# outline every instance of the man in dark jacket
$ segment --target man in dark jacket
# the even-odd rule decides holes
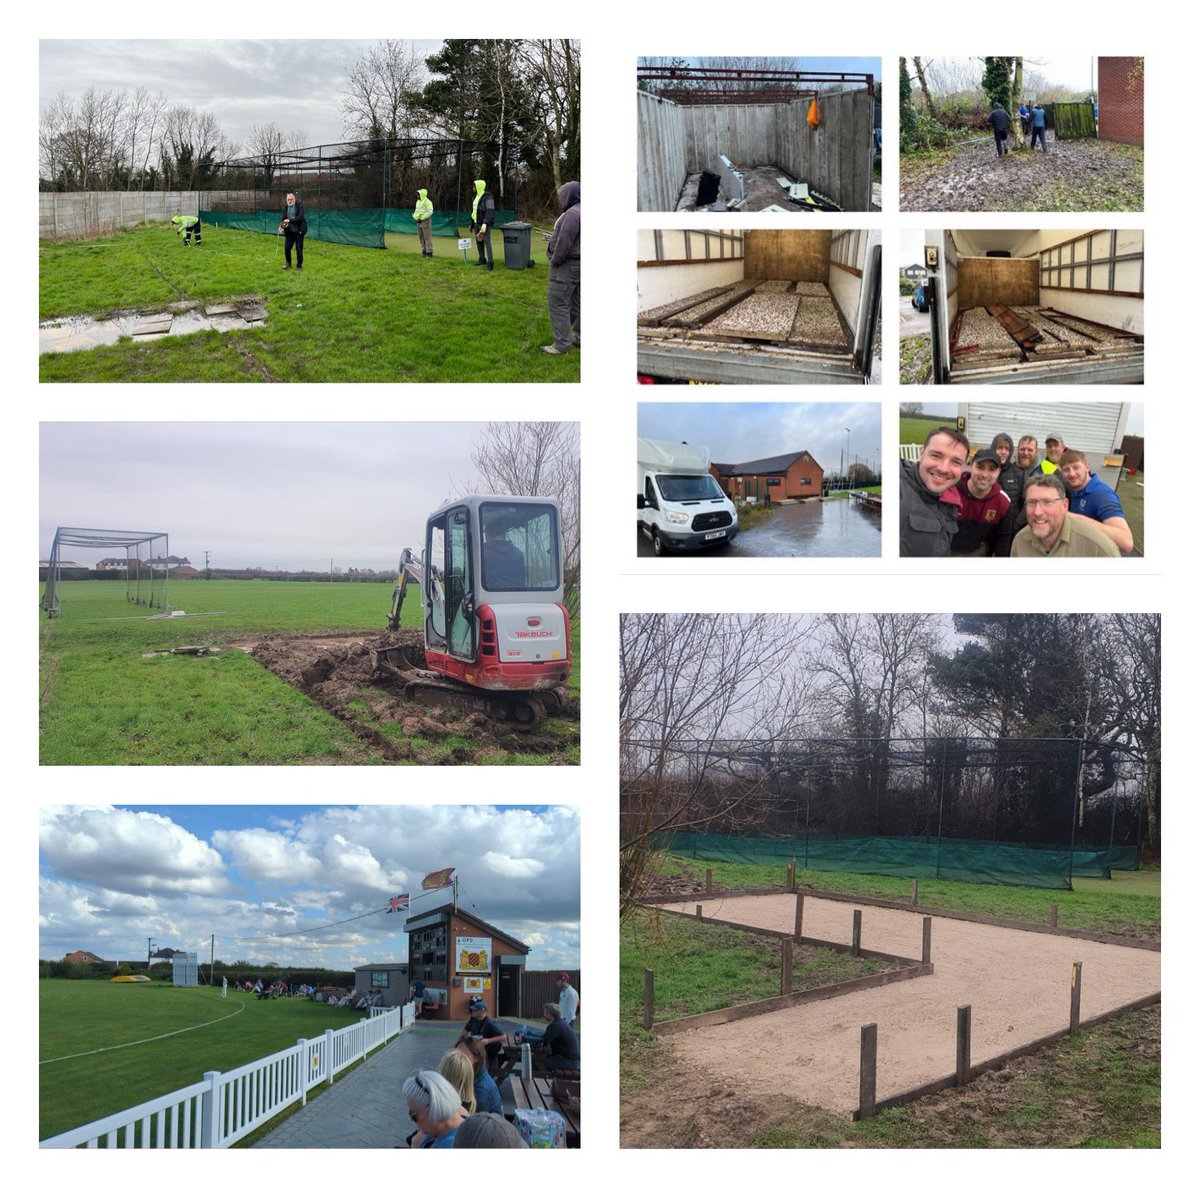
[[[1001,465],[998,455],[991,450],[979,450],[970,469],[958,480],[957,489],[963,500],[959,510],[958,530],[951,542],[952,556],[1008,556],[1011,548],[1013,518],[1011,501],[999,484]]]
[[[927,438],[918,461],[900,461],[899,530],[900,555],[912,557],[945,557],[950,555],[952,539],[958,529],[958,514],[963,500],[957,489],[957,483],[965,467],[969,451],[969,440],[958,430],[943,426],[932,431]]]
[[[1046,134],[1046,114],[1040,102],[1035,102],[1030,114],[1031,132],[1031,140],[1030,145],[1031,151],[1035,149],[1040,138],[1044,154],[1047,151]]]
[[[564,212],[558,217],[549,241],[547,252],[550,264],[547,297],[547,305],[555,343],[540,348],[544,354],[565,355],[580,342],[580,182],[568,180],[557,192]]]
[[[547,1003],[543,1009],[543,1017],[547,1019],[549,1024],[541,1039],[542,1051],[542,1064],[548,1071],[573,1070],[580,1070],[580,1043],[578,1035],[561,1019],[561,1012],[557,1003]]]
[[[285,270],[292,267],[291,261],[293,246],[296,252],[296,269],[303,270],[303,244],[307,226],[303,204],[294,193],[288,193],[281,214],[281,224],[280,229],[284,236]]]
[[[476,194],[472,204],[470,229],[475,233],[478,252],[477,266],[485,266],[489,271],[494,269],[491,239],[491,232],[495,217],[495,199],[487,189],[485,180],[476,179],[474,183]]]
[[[1011,126],[1010,114],[1002,107],[1000,103],[996,102],[987,117],[987,121],[991,126],[994,134],[997,152],[998,156],[1002,156],[1007,150],[1005,143]]]

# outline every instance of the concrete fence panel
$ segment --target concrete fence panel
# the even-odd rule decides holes
[[[176,215],[197,213],[202,206],[208,209],[213,203],[254,198],[253,191],[193,191],[44,192],[39,194],[39,235],[42,240],[55,241],[101,237],[142,223],[167,222]]]
[[[660,211],[674,211],[687,176],[682,111],[678,104],[638,91],[637,181],[639,210]]]

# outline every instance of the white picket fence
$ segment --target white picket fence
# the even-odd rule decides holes
[[[326,1030],[323,1036],[299,1039],[295,1046],[226,1072],[207,1072],[203,1081],[42,1141],[42,1148],[219,1148],[231,1146],[294,1103],[306,1104],[309,1091],[322,1082],[332,1083],[336,1074],[415,1023],[415,1004],[394,1008],[373,1008],[370,1017],[340,1031]]]

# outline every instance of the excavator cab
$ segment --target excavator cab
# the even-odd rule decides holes
[[[427,519],[423,555],[419,563],[407,549],[402,559],[389,627],[398,628],[406,587],[420,580],[426,670],[430,673],[494,695],[507,718],[529,724],[562,707],[571,667],[568,615],[563,604],[562,543],[558,503],[552,499],[501,495],[473,495],[446,504]],[[383,658],[396,665],[395,649],[388,649]]]

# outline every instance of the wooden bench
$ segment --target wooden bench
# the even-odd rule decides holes
[[[570,1094],[558,1097],[554,1093],[554,1080],[548,1076],[537,1076],[528,1080],[516,1075],[509,1078],[509,1084],[514,1100],[514,1109],[540,1109],[552,1111],[563,1117],[566,1125],[566,1141],[568,1147],[580,1147],[581,1128],[579,1100],[580,1081],[570,1082]]]

